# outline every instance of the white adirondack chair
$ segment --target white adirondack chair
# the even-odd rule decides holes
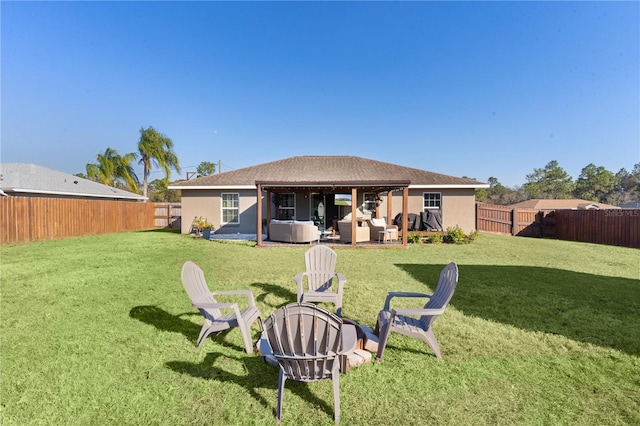
[[[452,262],[441,271],[439,280],[433,295],[419,293],[397,292],[389,292],[383,309],[379,312],[376,327],[376,334],[380,336],[377,355],[377,359],[381,361],[390,332],[395,332],[423,340],[428,344],[438,358],[442,358],[440,348],[432,329],[432,325],[437,318],[444,313],[445,309],[453,295],[458,281],[458,269],[456,264]],[[429,299],[423,308],[416,309],[410,308],[390,308],[390,302],[395,297],[425,297]]]
[[[208,336],[217,334],[224,330],[235,327],[239,327],[242,334],[243,340],[247,353],[253,353],[251,334],[251,325],[258,320],[262,330],[262,324],[259,311],[255,304],[254,296],[250,290],[236,290],[211,292],[208,287],[202,269],[192,262],[187,260],[182,267],[182,280],[184,287],[192,302],[192,306],[198,309],[204,318],[204,322],[197,341],[198,350]],[[218,303],[214,297],[218,295],[245,295],[248,300],[248,306],[241,309],[237,303]]]
[[[341,356],[353,350],[357,340],[357,335],[354,325],[344,324],[338,316],[317,305],[305,303],[292,303],[278,309],[265,320],[263,334],[271,348],[265,348],[265,352],[270,352],[279,364],[278,397],[276,416],[277,424],[281,422],[284,387],[286,379],[304,382],[310,382],[328,379],[333,380],[334,406],[334,419],[337,424],[340,420],[339,370]]]
[[[321,245],[317,245],[308,250],[305,254],[305,259],[306,271],[296,274],[294,278],[297,285],[297,294],[298,302],[319,302],[334,303],[336,307],[337,316],[342,316],[343,287],[346,282],[345,276],[335,272],[337,258],[337,254],[329,248]],[[337,287],[333,285],[336,278],[337,280]],[[304,286],[304,281],[306,281],[307,287]]]

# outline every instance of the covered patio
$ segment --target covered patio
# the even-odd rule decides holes
[[[378,180],[334,182],[322,181],[311,181],[307,182],[299,181],[292,182],[284,181],[258,181],[256,183],[256,204],[257,208],[256,223],[256,241],[258,247],[263,247],[265,242],[261,231],[264,218],[268,224],[274,218],[271,202],[266,203],[266,211],[263,211],[261,199],[265,195],[269,201],[273,194],[285,193],[304,194],[309,195],[314,193],[327,194],[351,194],[352,206],[352,219],[356,216],[357,206],[355,201],[360,193],[373,193],[386,195],[386,220],[388,225],[392,225],[392,214],[393,210],[392,195],[393,191],[402,191],[402,218],[401,239],[400,243],[403,247],[407,247],[407,225],[409,185],[411,181],[382,181]],[[355,235],[358,224],[356,220],[351,220],[351,234]],[[380,218],[383,214],[378,203],[375,204],[375,216]],[[362,245],[353,238],[350,245],[354,247]],[[344,244],[330,241],[326,244],[346,246]]]

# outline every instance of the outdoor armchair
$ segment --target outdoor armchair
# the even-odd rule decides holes
[[[197,345],[198,350],[209,335],[215,335],[225,330],[235,327],[239,327],[242,334],[243,340],[247,353],[253,353],[253,347],[251,337],[251,326],[257,320],[262,330],[262,323],[259,311],[255,304],[254,296],[250,290],[235,290],[211,292],[208,287],[202,270],[194,262],[186,261],[182,269],[182,283],[192,302],[192,306],[198,309],[204,318],[204,323],[198,336]],[[220,295],[243,295],[247,297],[248,304],[246,308],[241,309],[237,303],[218,303],[214,297]]]
[[[445,309],[453,295],[458,281],[458,269],[456,264],[452,262],[441,271],[439,280],[433,295],[420,293],[398,292],[388,292],[384,307],[379,313],[376,328],[376,333],[379,337],[379,343],[377,355],[377,359],[381,360],[387,343],[390,332],[395,332],[423,340],[428,344],[438,358],[442,358],[440,348],[432,329],[432,325],[437,318],[444,313]],[[391,300],[395,297],[421,297],[429,299],[423,308],[391,308]]]
[[[369,220],[370,238],[373,241],[381,239],[380,233],[382,232],[387,234],[384,238],[385,242],[387,239],[392,240],[396,240],[399,238],[398,227],[397,225],[391,225],[387,224],[384,218],[375,218]]]
[[[278,309],[265,320],[263,336],[267,339],[263,345],[265,352],[270,352],[277,361],[279,368],[276,420],[280,425],[285,381],[289,379],[304,382],[310,382],[328,379],[333,380],[334,406],[334,419],[337,424],[340,420],[340,405],[339,380],[340,358],[354,349],[357,341],[356,328],[350,324],[343,324],[341,318],[319,306],[305,303],[292,303]]]
[[[347,278],[343,275],[335,272],[337,257],[337,253],[325,246],[317,245],[306,251],[305,256],[305,261],[306,271],[298,273],[293,277],[297,285],[297,298],[298,302],[317,302],[334,303],[336,307],[337,316],[342,316],[343,288]],[[337,280],[337,286],[332,284]],[[307,285],[304,286],[305,280]]]
[[[340,220],[338,223],[338,228],[340,236],[340,241],[344,243],[352,243],[354,240],[352,233],[352,225],[351,221]],[[356,226],[355,238],[355,243],[361,242],[365,242],[370,241],[370,232],[368,226]]]

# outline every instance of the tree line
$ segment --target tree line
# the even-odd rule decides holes
[[[535,198],[561,199],[576,198],[614,205],[640,200],[640,163],[635,164],[630,172],[623,168],[615,173],[592,163],[585,166],[575,181],[554,159],[543,168],[535,168],[532,173],[525,176],[527,181],[523,186],[509,187],[502,185],[495,176],[488,179],[489,187],[476,190],[476,200],[494,204],[507,205]],[[86,175],[78,172],[78,176],[135,193],[139,193],[155,202],[180,202],[180,191],[167,189],[171,170],[181,173],[179,161],[173,149],[173,140],[150,127],[141,128],[137,151],[121,155],[111,147],[97,155],[95,162],[86,164]],[[204,161],[197,168],[197,178],[215,173],[215,164]],[[149,182],[149,176],[153,167],[159,167],[163,172],[165,177]],[[141,183],[132,166],[136,161],[143,166],[143,179]]]
[[[490,187],[486,189],[477,189],[475,200],[493,204],[508,205],[530,199],[564,199],[575,198],[614,205],[618,205],[640,200],[640,163],[634,164],[632,171],[627,171],[624,167],[616,173],[591,163],[584,167],[575,181],[554,159],[543,168],[535,168],[532,173],[526,175],[527,182],[521,186],[511,188],[503,186],[496,177],[490,177],[488,181]]]
[[[77,176],[135,193],[141,193],[151,201],[158,202],[180,202],[180,192],[175,190],[167,190],[172,169],[181,174],[181,169],[178,158],[173,149],[173,141],[150,126],[146,128],[141,128],[137,151],[121,155],[114,149],[108,148],[102,153],[98,154],[95,162],[86,164],[85,173],[76,173]],[[215,173],[215,164],[208,162],[203,162],[198,166],[197,173],[198,177],[204,176]],[[149,182],[149,177],[153,167],[161,168],[165,177]],[[143,167],[143,178],[141,183],[132,166],[136,162]]]

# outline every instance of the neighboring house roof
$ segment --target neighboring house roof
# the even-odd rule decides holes
[[[455,177],[354,156],[298,156],[186,181],[176,182],[168,188],[185,190],[194,189],[241,188],[256,188],[256,182],[273,182],[312,186],[318,184],[342,183],[346,184],[381,183],[401,183],[413,188],[478,188],[489,187],[489,185],[472,179]]]
[[[621,204],[618,206],[623,209],[640,209],[640,201],[635,201],[627,203]]]
[[[527,208],[541,210],[574,209],[618,209],[619,207],[602,203],[600,203],[579,199],[532,199],[525,201],[510,205],[511,208]]]
[[[0,184],[0,190],[9,195],[39,195],[90,198],[123,199],[145,201],[147,197],[105,185],[69,174],[29,163],[1,163],[0,168],[1,179]]]

